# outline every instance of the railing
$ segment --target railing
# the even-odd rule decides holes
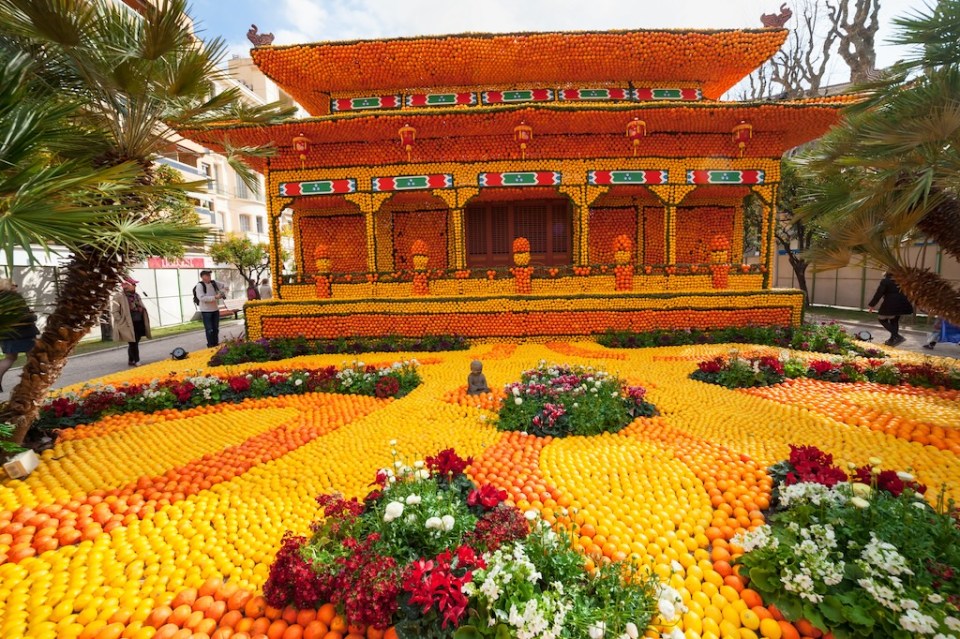
[[[158,156],[154,159],[159,163],[164,164],[181,171],[187,173],[203,178],[207,178],[208,176],[202,172],[199,168],[164,156]]]
[[[331,272],[327,276],[332,284],[352,284],[374,282],[386,283],[411,282],[418,273],[426,273],[431,280],[500,280],[513,278],[515,267],[502,266],[487,268],[459,269],[428,269],[421,271],[409,269],[375,272]],[[618,265],[613,263],[582,266],[565,265],[557,266],[531,265],[533,269],[531,278],[535,280],[559,279],[564,277],[613,276]],[[712,275],[711,263],[695,264],[651,265],[633,264],[635,276],[687,277]],[[317,273],[282,273],[281,284],[315,284]],[[755,264],[729,265],[729,275],[748,274],[761,274],[765,272],[765,267]]]

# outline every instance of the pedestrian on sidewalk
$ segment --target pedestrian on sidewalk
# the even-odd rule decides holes
[[[207,347],[219,346],[220,301],[225,299],[227,288],[222,286],[212,278],[212,271],[203,269],[200,273],[200,280],[193,290],[193,301],[200,311],[204,326],[207,343]]]
[[[128,342],[128,366],[138,366],[140,361],[139,341],[143,338],[151,338],[151,332],[149,314],[144,305],[141,297],[136,291],[137,280],[128,276],[121,279],[121,290],[112,297],[111,304],[111,315],[113,319],[114,331],[121,340]]]
[[[37,316],[29,307],[22,295],[18,291],[18,286],[11,279],[1,278],[0,283],[0,304],[10,305],[12,313],[19,318],[15,324],[0,343],[0,347],[4,356],[0,363],[0,392],[3,392],[2,379],[4,375],[16,361],[20,353],[29,352],[34,347],[39,331],[36,326]]]
[[[271,299],[273,297],[272,292],[272,288],[270,284],[269,279],[264,278],[261,282],[259,288],[260,299],[265,300]]]
[[[933,350],[940,339],[943,319],[935,316],[933,326],[931,331],[928,335],[922,347],[928,350]]]
[[[900,317],[914,313],[911,303],[903,294],[890,272],[886,272],[868,306],[870,311],[878,311],[878,322],[892,335],[884,344],[890,346],[897,346],[907,340],[899,332]],[[879,309],[875,308],[880,301]]]

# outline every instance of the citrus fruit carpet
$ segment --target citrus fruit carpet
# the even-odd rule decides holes
[[[270,610],[259,594],[285,530],[305,533],[320,511],[314,496],[333,491],[363,498],[377,469],[390,464],[392,444],[408,460],[451,447],[475,459],[468,472],[475,481],[504,488],[515,505],[575,531],[588,563],[627,558],[648,566],[683,595],[687,608],[678,628],[687,637],[801,637],[804,630],[778,618],[730,567],[737,548],[728,542],[739,531],[763,524],[772,484],[764,468],[788,456],[790,445],[815,445],[834,455],[840,465],[880,458],[884,466],[909,471],[929,487],[932,500],[944,484],[948,497],[960,498],[960,446],[954,432],[960,422],[960,393],[857,383],[842,386],[800,379],[778,387],[736,391],[688,379],[698,361],[728,352],[730,345],[614,350],[587,342],[477,344],[468,351],[420,355],[423,384],[401,400],[318,394],[248,400],[239,404],[109,417],[67,433],[28,479],[0,484],[0,637],[268,637],[272,639],[380,637],[382,631],[349,626],[327,606],[318,611]],[[596,366],[644,387],[660,415],[639,419],[617,434],[549,440],[494,428],[499,392],[475,398],[465,395],[465,382],[472,359],[481,359],[491,388],[498,389],[541,361]],[[205,350],[179,362],[160,362],[95,381],[114,385],[189,374],[204,367],[211,353]],[[341,365],[350,357],[329,355],[219,368],[218,373]],[[380,354],[358,356],[366,363],[385,364],[419,354]],[[920,356],[892,350],[897,358],[919,360]],[[769,348],[739,346],[752,352],[780,352]]]

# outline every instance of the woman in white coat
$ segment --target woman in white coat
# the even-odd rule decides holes
[[[121,283],[122,290],[114,295],[111,301],[111,315],[113,319],[114,331],[119,339],[128,342],[128,362],[130,366],[138,366],[140,359],[139,342],[142,337],[151,338],[151,333],[149,316],[141,297],[136,291],[136,285],[138,281],[126,276]]]

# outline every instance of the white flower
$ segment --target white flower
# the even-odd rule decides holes
[[[443,526],[441,518],[437,517],[429,517],[425,523],[425,527],[429,530],[440,530]]]
[[[661,633],[661,639],[685,639],[685,635],[679,628],[675,627],[668,632]]]
[[[412,494],[407,497],[405,501],[407,505],[416,505],[421,503],[421,496],[416,494]]]
[[[299,386],[303,384],[303,380],[301,379],[296,379],[294,383],[295,386]]]
[[[856,507],[861,509],[869,507],[870,503],[865,499],[861,497],[853,497],[850,501],[851,504]]]
[[[386,505],[383,520],[388,523],[396,519],[401,516],[404,510],[404,503],[397,501],[393,501]]]
[[[414,474],[415,478],[419,480],[425,480],[430,478],[430,471],[424,468],[424,469],[415,470]]]
[[[638,639],[639,635],[639,631],[637,626],[632,622],[628,622],[625,626],[625,634],[631,639]]]
[[[442,526],[443,530],[448,531],[452,530],[455,524],[455,518],[450,515],[445,515],[441,517]]]
[[[394,466],[398,469],[399,469],[403,467],[403,462],[399,460],[398,460],[394,462]]]
[[[868,463],[872,466],[879,466],[882,462],[880,458],[875,457],[872,457],[868,458]]]
[[[424,463],[422,460],[418,460],[414,462],[414,468],[419,469],[424,467]]]
[[[538,513],[536,510],[530,509],[532,510],[527,510],[524,514],[525,518],[529,521],[533,521],[538,518]]]
[[[858,497],[869,497],[872,492],[872,488],[868,485],[864,483],[860,482],[854,482],[851,487],[853,494]]]
[[[518,405],[522,405],[523,401],[523,399],[519,397],[515,397],[514,400],[515,404]]]
[[[905,482],[911,482],[916,478],[911,473],[899,471],[897,473],[898,478]]]
[[[675,572],[682,572],[683,570],[683,566],[679,562],[675,560],[671,560],[671,567],[674,573]]]
[[[515,386],[514,388],[513,386],[512,392],[515,397],[517,397],[520,395],[520,391],[519,387]]]
[[[606,627],[605,623],[602,621],[598,621],[589,626],[588,632],[591,639],[601,639],[605,636]]]
[[[935,604],[940,603],[943,601],[943,597],[940,595],[935,593],[928,596],[928,601]]]
[[[388,442],[390,446],[395,446],[397,445],[397,441],[396,439],[392,439]]]
[[[673,621],[676,615],[676,609],[673,603],[665,599],[659,599],[657,606],[661,617],[665,623],[669,623]]]
[[[950,616],[944,618],[944,622],[950,630],[956,631],[960,631],[960,619]]]

